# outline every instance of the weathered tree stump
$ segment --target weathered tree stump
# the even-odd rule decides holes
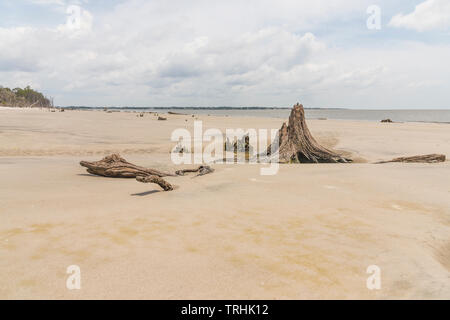
[[[377,162],[377,164],[388,163],[393,162],[414,163],[434,163],[443,162],[446,160],[446,156],[442,154],[429,154],[427,155],[420,155],[408,157],[402,157],[391,159],[393,160],[383,161]]]
[[[320,145],[312,136],[306,124],[303,105],[297,103],[292,109],[287,126],[284,122],[277,135],[273,151],[271,145],[266,151],[267,156],[272,157],[278,153],[279,163],[288,163],[292,162],[297,163],[343,163],[350,162],[353,160],[345,158],[338,154]]]
[[[245,135],[240,139],[237,138],[236,141],[232,142],[227,138],[224,144],[224,151],[241,152],[253,153],[253,148],[251,144],[250,143],[250,138],[248,133]]]

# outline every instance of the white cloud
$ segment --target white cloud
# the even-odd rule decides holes
[[[80,5],[85,4],[89,2],[89,0],[28,0],[28,2],[39,5],[51,5],[49,6],[56,5],[60,6],[75,5]]]
[[[411,13],[405,15],[401,13],[394,16],[389,23],[389,26],[416,30],[422,32],[437,29],[444,30],[450,28],[450,0],[426,0],[415,7],[415,10]]]
[[[34,4],[43,5],[65,5],[65,1],[63,0],[27,0],[30,2]]]
[[[230,1],[199,0],[186,2],[181,0],[163,1],[129,0],[105,12],[90,12],[83,9],[81,29],[73,29],[64,24],[50,28],[23,27],[0,28],[0,79],[8,79],[2,85],[14,87],[30,85],[42,88],[44,92],[55,97],[56,105],[130,105],[143,106],[232,105],[287,106],[299,100],[310,106],[407,106],[413,103],[425,105],[430,99],[441,106],[448,95],[449,65],[438,65],[450,51],[447,46],[419,45],[398,42],[394,48],[338,48],[327,44],[323,37],[308,31],[311,25],[322,24],[331,28],[327,22],[334,19],[340,20],[356,10],[358,14],[365,13],[365,4],[359,0],[307,1],[280,0],[276,3],[266,0]],[[365,20],[361,19],[361,30],[365,31]],[[442,58],[424,59],[431,56]]]

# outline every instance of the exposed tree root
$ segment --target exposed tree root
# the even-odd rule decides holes
[[[91,162],[81,160],[80,165],[87,168],[88,173],[101,176],[119,178],[136,178],[137,181],[145,183],[153,183],[157,184],[166,191],[170,191],[173,190],[173,186],[161,177],[183,175],[188,172],[198,172],[197,176],[199,176],[214,172],[214,169],[208,166],[200,166],[196,169],[187,169],[179,170],[174,174],[161,171],[149,168],[140,167],[128,162],[118,154],[114,154],[105,157],[99,161]]]
[[[395,162],[412,163],[434,163],[443,162],[446,160],[446,156],[442,154],[430,154],[426,155],[420,155],[408,157],[403,157],[395,158],[391,160],[385,161],[375,162],[378,164]]]
[[[108,177],[127,178],[134,178],[138,176],[154,175],[159,177],[170,176],[174,176],[174,174],[164,172],[153,169],[137,166],[127,161],[118,154],[114,154],[104,157],[102,160],[93,162],[83,161],[80,162],[80,165],[87,168],[87,171],[92,174],[97,175]]]
[[[169,183],[160,177],[154,175],[151,175],[147,176],[138,176],[137,175],[136,180],[143,183],[153,183],[157,184],[166,191],[170,191],[173,190],[173,186]]]

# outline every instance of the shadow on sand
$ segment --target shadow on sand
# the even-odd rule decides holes
[[[152,191],[148,191],[139,193],[130,194],[133,196],[144,196],[156,193],[163,192],[159,190],[150,190]]]

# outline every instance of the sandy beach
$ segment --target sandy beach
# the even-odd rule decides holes
[[[168,121],[158,121],[154,114],[146,113],[143,118],[132,112],[73,111],[51,112],[46,110],[0,108],[0,299],[332,299],[450,299],[450,161],[436,164],[373,163],[401,156],[434,153],[450,155],[450,125],[434,123],[386,123],[339,120],[307,120],[310,130],[321,144],[350,156],[357,161],[350,164],[282,164],[277,175],[261,177],[259,170],[262,165],[213,165],[215,173],[200,177],[167,177],[168,181],[177,187],[174,191],[164,193],[158,185],[138,183],[135,179],[114,179],[90,175],[78,164],[82,160],[99,160],[104,156],[116,152],[131,162],[148,167],[171,171],[180,169],[170,161],[171,133],[176,128],[192,129],[194,119],[202,120],[205,128],[254,128],[279,129],[283,121],[274,118],[165,115]],[[77,264],[81,270],[82,290],[68,290],[66,267]],[[376,264],[381,270],[381,290],[368,290],[366,268]]]

